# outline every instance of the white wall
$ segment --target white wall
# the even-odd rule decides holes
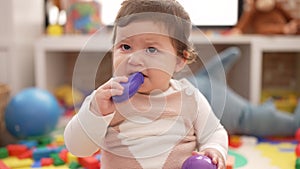
[[[33,62],[34,54],[34,44],[37,38],[42,34],[43,30],[43,24],[44,14],[43,1],[39,0],[32,0],[28,1],[20,0],[0,0],[0,23],[1,21],[0,34],[1,39],[0,42],[0,58],[0,70],[2,73],[0,77],[0,82],[4,83],[8,83],[12,90],[13,95],[23,89],[34,85],[34,60]]]
[[[0,24],[1,22],[0,31],[0,83],[4,83],[6,84],[10,82],[9,69],[8,71],[9,63],[9,50],[8,50],[10,46],[12,37],[12,31],[11,27],[12,23],[12,14],[11,16],[12,11],[10,10],[12,5],[9,1],[1,0],[0,1]]]

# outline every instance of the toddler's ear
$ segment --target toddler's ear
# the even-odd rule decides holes
[[[188,53],[185,49],[183,52],[184,57],[177,57],[177,61],[175,69],[175,72],[179,72],[180,71],[184,68],[187,63],[187,59],[184,58],[189,58],[189,51]]]
[[[175,72],[179,72],[180,71],[184,68],[187,63],[187,60],[183,58],[179,58],[178,56],[177,61],[177,63],[175,68]]]

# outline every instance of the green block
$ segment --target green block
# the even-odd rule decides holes
[[[59,158],[59,154],[57,153],[51,153],[50,156],[51,158],[55,159]]]
[[[300,158],[297,158],[296,160],[295,169],[300,169]]]
[[[54,166],[58,166],[66,164],[65,163],[59,156],[57,153],[52,153],[51,155],[50,153],[50,157],[54,160],[53,161]]]
[[[77,169],[81,167],[82,166],[78,163],[73,161],[73,162],[70,163],[68,167],[71,169]]]
[[[43,137],[39,139],[39,142],[41,146],[44,146],[50,144],[52,142],[52,138],[50,137]]]
[[[9,156],[8,151],[6,148],[0,148],[0,159],[1,159],[5,158]]]
[[[66,164],[65,163],[63,160],[59,159],[55,159],[53,160],[54,166],[58,166]]]

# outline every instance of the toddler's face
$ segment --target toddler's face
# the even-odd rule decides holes
[[[142,72],[144,76],[144,83],[141,87],[139,91],[141,93],[149,94],[156,91],[165,91],[169,86],[169,82],[174,72],[179,70],[182,65],[184,61],[180,58],[176,56],[176,51],[172,44],[172,42],[165,29],[161,25],[155,24],[150,21],[145,21],[141,22],[133,22],[124,27],[117,27],[116,34],[116,41],[114,45],[113,52],[113,59],[114,75],[119,76],[123,75],[127,76],[135,72]]]

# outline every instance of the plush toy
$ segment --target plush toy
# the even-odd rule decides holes
[[[292,17],[290,13],[284,9],[280,3],[275,0],[247,0],[247,4],[236,26],[232,29],[231,33],[236,34],[246,33],[263,34],[271,35],[272,34],[300,34],[300,23],[296,19]]]
[[[222,78],[225,77],[219,73],[223,71],[216,71],[224,68],[226,74],[238,59],[240,55],[240,50],[236,47],[231,47],[221,52],[207,63],[205,68],[201,69],[188,78],[204,95],[210,103],[214,112],[226,129],[229,134],[242,134],[265,137],[266,136],[294,136],[295,133],[300,126],[300,100],[293,114],[281,111],[276,108],[272,100],[270,100],[260,105],[256,105],[252,104],[247,100],[235,92],[225,84],[224,85]],[[220,97],[220,93],[224,93],[226,91],[225,99]],[[224,109],[220,109],[220,105],[224,105]],[[223,67],[219,65],[220,60]]]

